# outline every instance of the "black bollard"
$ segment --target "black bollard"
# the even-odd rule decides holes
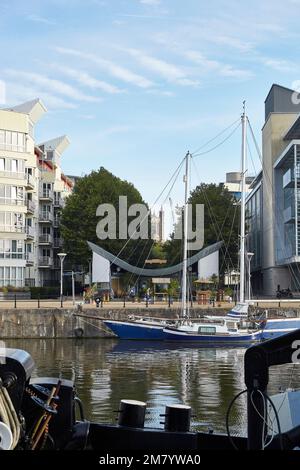
[[[138,428],[143,428],[144,424],[146,408],[146,403],[139,401],[134,400],[122,399],[120,402],[118,420],[118,424],[121,426],[133,427]]]
[[[190,428],[191,412],[191,407],[185,405],[177,404],[175,405],[170,405],[166,406],[165,413],[165,419],[164,428],[166,431],[181,432],[189,432]]]

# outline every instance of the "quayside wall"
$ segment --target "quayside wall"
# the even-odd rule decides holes
[[[169,319],[179,318],[179,309],[154,308],[148,309],[144,307],[131,309],[126,306],[126,309],[90,308],[88,310],[60,308],[18,309],[13,308],[5,309],[0,309],[0,339],[11,338],[68,338],[81,337],[85,338],[106,337],[112,337],[112,333],[106,328],[102,320],[107,319],[126,320],[131,317],[150,317]],[[226,315],[229,309],[223,308],[199,308],[195,307],[190,309],[190,314],[191,318],[200,318],[206,315]],[[293,316],[300,316],[300,308],[268,308],[268,317]],[[253,308],[256,314],[265,312],[264,308]]]

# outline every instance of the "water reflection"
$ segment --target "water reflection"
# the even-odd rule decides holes
[[[195,429],[202,429],[202,423],[210,423],[216,431],[225,431],[225,416],[228,405],[233,396],[244,389],[243,372],[243,363],[244,349],[211,348],[207,349],[172,345],[156,342],[152,343],[94,339],[84,340],[20,340],[8,341],[7,347],[16,347],[24,349],[31,353],[36,363],[35,376],[60,376],[74,380],[78,393],[84,404],[87,418],[99,422],[114,422],[119,402],[123,397],[145,401],[148,405],[147,425],[158,425],[162,419],[159,415],[164,412],[164,405],[172,403],[187,403],[193,408]],[[246,419],[245,402],[242,398],[238,403],[232,425],[240,429]]]

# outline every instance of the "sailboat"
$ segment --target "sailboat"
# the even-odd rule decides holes
[[[188,186],[189,178],[189,163],[191,156],[188,151],[186,158],[185,193],[184,222],[183,272],[182,293],[182,316],[180,324],[175,327],[167,327],[163,330],[166,340],[180,341],[207,342],[215,344],[220,343],[252,343],[261,340],[262,330],[246,321],[248,318],[248,306],[245,300],[245,194],[246,138],[247,120],[244,103],[242,118],[242,160],[241,183],[241,226],[240,249],[240,296],[239,303],[230,311],[226,317],[222,317],[218,319],[205,321],[200,323],[196,322],[191,322],[189,318],[189,309],[187,301],[187,242],[188,214],[188,198],[189,190]]]

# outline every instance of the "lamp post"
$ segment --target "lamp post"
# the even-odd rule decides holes
[[[58,253],[58,256],[60,260],[60,268],[61,272],[60,281],[60,291],[61,307],[63,307],[63,263],[66,256],[66,253]]]
[[[248,300],[252,299],[251,298],[251,269],[251,262],[252,258],[254,255],[255,254],[251,252],[247,252],[248,264]]]

